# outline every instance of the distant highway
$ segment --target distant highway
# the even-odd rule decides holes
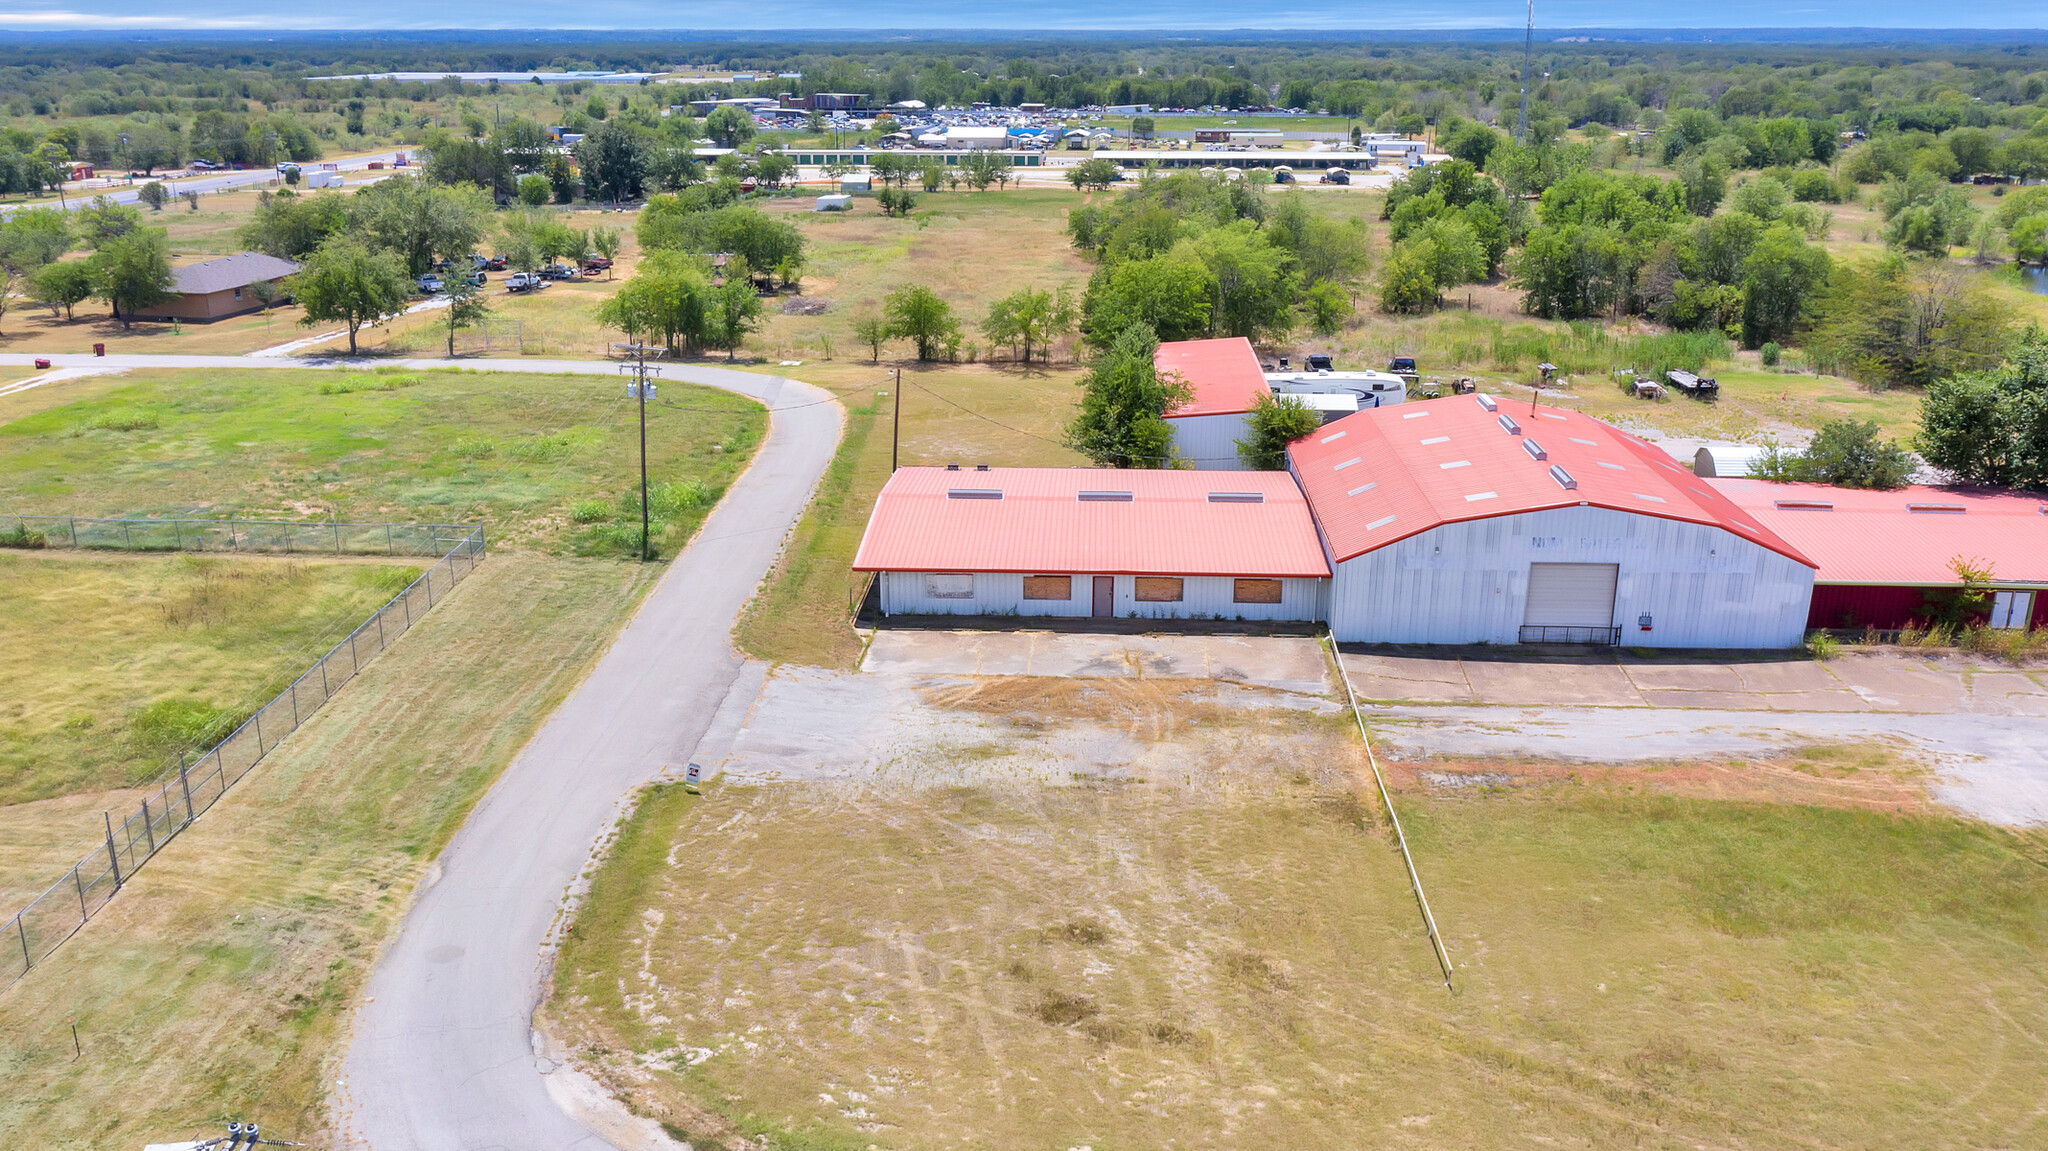
[[[261,168],[223,172],[165,183],[174,195],[190,191],[213,193],[266,184],[280,175],[274,169]],[[5,205],[0,211],[8,213],[25,208],[54,206],[76,211],[102,195],[117,203],[130,204],[137,202],[140,188],[148,180],[141,180],[132,186],[112,189],[67,189],[61,200],[45,200]],[[309,161],[302,166],[308,171],[317,170],[322,163],[334,163],[340,172],[366,171],[371,163],[380,161],[388,165],[396,159],[396,150],[347,157],[334,161]]]

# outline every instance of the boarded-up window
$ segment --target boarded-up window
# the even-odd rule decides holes
[[[971,573],[963,574],[941,574],[936,573],[925,575],[926,595],[931,598],[944,599],[972,599],[974,594],[974,577]]]
[[[1282,600],[1282,581],[1278,579],[1239,578],[1234,580],[1233,602],[1243,604],[1280,604]]]
[[[1135,577],[1135,599],[1140,602],[1180,602],[1183,597],[1183,579],[1176,577]]]
[[[1071,576],[1060,575],[1058,576],[1026,576],[1023,581],[1023,599],[1028,600],[1050,600],[1065,601],[1072,598]]]

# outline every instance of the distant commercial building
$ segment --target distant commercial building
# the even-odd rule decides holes
[[[878,574],[880,609],[886,615],[999,615],[1166,619],[1240,619],[1311,621],[1321,617],[1328,573],[1302,493],[1284,472],[1222,473],[1140,469],[908,467],[894,473],[880,493],[852,568]]]
[[[1198,144],[1227,144],[1272,147],[1279,147],[1285,140],[1284,132],[1276,130],[1267,130],[1232,128],[1196,128],[1193,140]]]
[[[254,286],[266,282],[278,290],[272,301],[282,298],[282,280],[300,270],[298,263],[255,252],[246,252],[173,269],[172,295],[157,304],[138,310],[134,318],[159,321],[178,320],[208,321],[255,311],[265,306]]]
[[[980,150],[999,150],[1007,148],[1010,142],[1009,129],[999,126],[954,125],[945,129],[943,136],[943,146],[949,149]]]
[[[466,84],[500,84],[539,83],[545,85],[556,85],[580,82],[604,85],[638,84],[652,80],[656,74],[643,72],[576,71],[572,72],[502,72],[496,71],[474,72],[393,71],[385,72],[308,77],[309,81],[384,80],[406,83],[412,82],[435,83],[452,77]]]
[[[1869,491],[1805,484],[1778,484],[1739,478],[1712,481],[1707,485],[1814,560],[1818,566],[1806,626],[1821,629],[1898,629],[1935,619],[1942,597],[1954,595],[1962,585],[1953,564],[1963,559],[1989,570],[1986,602],[1978,620],[1994,628],[2048,627],[2048,496],[1917,486],[1890,491]]]
[[[689,102],[690,108],[699,115],[707,115],[718,107],[725,106],[738,107],[749,112],[762,111],[778,107],[777,100],[766,97],[739,97],[733,98],[695,100]]]
[[[786,95],[782,98],[782,107],[807,111],[829,112],[862,111],[871,108],[871,96],[867,93],[826,93],[820,92],[808,96]]]

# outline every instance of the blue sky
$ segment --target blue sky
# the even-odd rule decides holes
[[[453,0],[427,5],[396,0],[357,0],[346,5],[289,4],[266,0],[207,0],[206,4],[168,5],[159,0],[0,0],[0,30],[217,29],[221,30],[519,28],[752,30],[815,31],[833,26],[833,13],[845,13],[844,25],[869,29],[1054,31],[1065,29],[1444,29],[1521,26],[1525,9],[1511,0],[1442,0],[1438,2],[1301,0],[1286,4],[1251,5],[1223,0],[1061,0],[1023,5],[947,0],[884,0],[841,8],[811,0],[766,0],[710,5],[652,0]],[[2015,3],[1932,6],[1895,0],[1788,0],[1730,0],[1710,5],[1647,5],[1609,0],[1549,0],[1538,5],[1538,29],[1847,27],[1868,28],[2041,28],[2048,25],[2048,0]]]

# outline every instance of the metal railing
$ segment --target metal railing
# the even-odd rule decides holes
[[[441,541],[442,558],[384,605],[212,748],[192,760],[182,756],[175,770],[155,782],[137,810],[117,823],[106,814],[103,845],[98,845],[36,899],[5,922],[0,937],[0,986],[9,985],[40,963],[111,899],[140,867],[192,823],[378,654],[405,632],[472,571],[487,552],[481,527],[446,525],[310,525],[238,520],[215,536],[189,531],[193,524],[224,525],[224,521],[98,520],[11,516],[27,527],[46,522],[85,525],[123,524],[153,532],[175,523],[185,550],[293,551],[294,535],[289,531],[270,536],[279,546],[253,547],[243,529],[252,527],[332,530],[333,552],[349,554],[345,542],[364,538],[351,529],[387,528],[383,549],[370,549],[372,554],[419,554],[404,550],[404,542]],[[233,546],[207,547],[196,542],[209,539],[237,539]]]
[[[209,551],[269,554],[443,555],[478,529],[468,525],[426,524],[364,524],[240,519],[158,518],[102,518],[9,514],[0,517],[0,526],[14,521],[22,532],[41,535],[49,546],[138,551]]]
[[[1551,644],[1617,646],[1621,629],[1616,627],[1563,626],[1559,625],[1522,625],[1519,631],[1518,642],[1526,644]]]

